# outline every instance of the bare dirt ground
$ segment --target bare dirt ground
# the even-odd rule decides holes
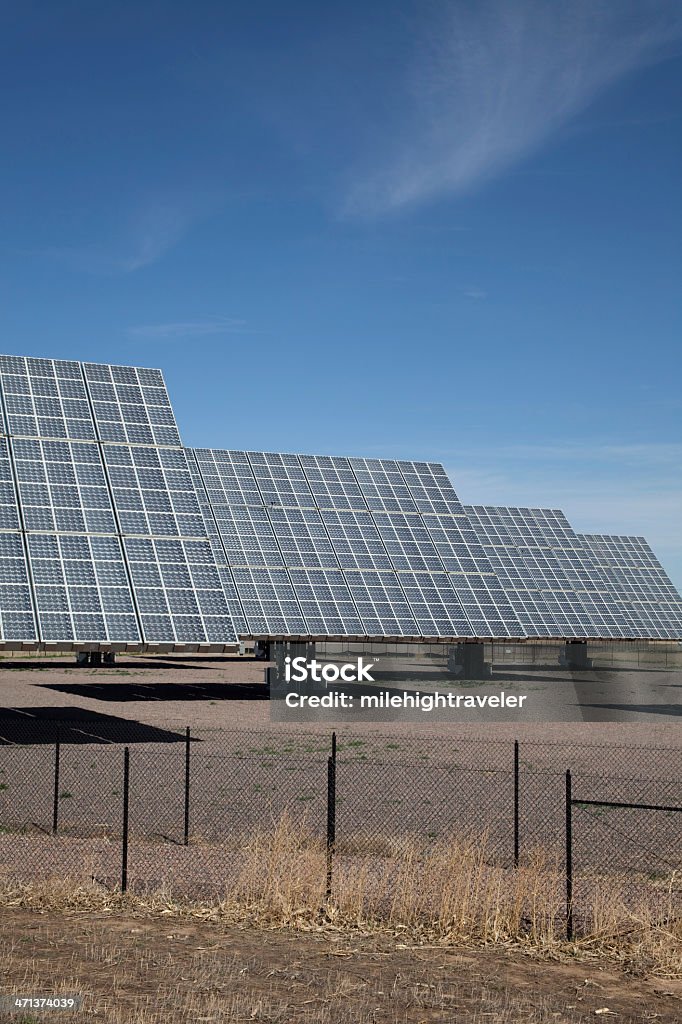
[[[513,947],[449,949],[408,945],[391,938],[349,933],[296,933],[250,928],[224,928],[187,919],[63,912],[37,912],[11,908],[4,910],[0,950],[3,966],[2,993],[16,995],[83,994],[83,1011],[0,1016],[3,1021],[73,1020],[93,1019],[114,1024],[166,1024],[170,1022],[261,1022],[267,1024],[453,1024],[458,1021],[485,1024],[578,1024],[600,1020],[678,1024],[682,1017],[682,982],[634,977],[612,962],[542,960]]]
[[[0,656],[0,720],[16,711],[23,719],[66,720],[88,714],[136,722],[161,730],[183,730],[189,724],[193,730],[274,730],[284,733],[292,728],[291,724],[272,721],[264,678],[265,664],[247,657],[216,657],[208,655],[170,656],[118,656],[115,668],[76,667],[74,655],[45,656]],[[578,744],[617,744],[682,747],[679,713],[667,715],[653,712],[637,723],[593,722],[560,723],[514,722],[456,726],[435,722],[423,724],[391,721],[380,727],[374,722],[353,720],[352,724],[336,726],[338,731],[368,732],[385,731],[401,735],[448,737],[458,735]],[[321,722],[296,724],[296,731],[328,734],[331,726]]]

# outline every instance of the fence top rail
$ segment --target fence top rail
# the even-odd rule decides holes
[[[572,799],[571,803],[575,806],[585,805],[624,808],[643,810],[661,811],[670,812],[682,812],[682,807],[637,803],[600,800],[580,799]]]

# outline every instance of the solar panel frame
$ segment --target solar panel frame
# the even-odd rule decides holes
[[[445,572],[401,571],[398,576],[399,583],[405,593],[410,610],[414,617],[420,634],[426,636],[471,636],[471,623],[456,593],[450,584],[450,579]]]
[[[0,576],[0,642],[5,643],[172,644],[233,643],[239,634],[448,638],[526,636],[677,638],[682,630],[682,600],[643,538],[576,534],[560,510],[462,505],[441,464],[379,459],[214,450],[184,451],[161,370],[6,355],[0,358],[0,544],[5,555]]]
[[[364,633],[364,626],[348,587],[344,574],[338,569],[289,567],[288,572],[299,604],[306,622],[306,635],[356,635]]]
[[[2,642],[136,646],[159,643],[232,645],[237,642],[225,596],[161,372],[157,370],[24,357],[0,356],[0,405],[2,409],[2,452],[7,453],[12,480],[2,478],[6,525],[19,526],[33,613],[33,629],[15,627],[13,637],[2,627]],[[138,594],[133,584],[129,545],[142,538],[149,538],[147,571],[155,580]],[[209,558],[216,576],[196,586],[197,565]],[[173,563],[168,559],[168,542],[176,541]]]
[[[363,623],[365,637],[418,637],[422,635],[420,631],[413,611],[399,581],[398,574],[390,571],[367,570],[363,571],[349,571],[344,574],[348,588]]]
[[[595,562],[605,574],[616,599],[623,601],[639,626],[640,633],[657,639],[682,639],[682,598],[644,537],[626,535],[578,534],[578,539],[588,547]]]
[[[288,572],[285,568],[255,567],[230,567],[230,573],[239,597],[241,609],[246,620],[248,633],[258,635],[306,635],[308,631],[305,619]]]
[[[372,511],[393,512],[417,512],[417,507],[398,465],[394,460],[351,458],[348,461],[367,504]]]
[[[343,509],[325,509],[321,511],[321,519],[325,526],[339,564],[343,570],[390,570],[395,566],[384,544],[370,510]]]
[[[562,636],[573,637],[632,638],[640,635],[637,622],[610,586],[606,576],[560,510],[517,507],[464,506],[466,511],[517,614],[529,636]]]
[[[300,568],[337,570],[341,567],[319,509],[274,507],[267,510],[284,564],[291,568]]]
[[[296,456],[274,453],[249,453],[250,465],[261,495],[262,503],[267,506],[314,508],[316,504],[309,486],[302,466]]]
[[[368,504],[361,490],[348,458],[340,457],[308,455],[299,455],[299,459],[316,506],[324,510],[351,510],[362,512],[368,511]]]
[[[332,619],[344,636],[361,621],[363,637],[433,637],[522,636],[522,628],[504,591],[498,582],[443,468],[435,464],[321,456],[221,451],[198,449],[192,452],[196,467],[195,481],[202,492],[199,504],[211,520],[209,529],[222,540],[222,555],[216,556],[231,568],[272,564],[287,568],[289,577],[278,577],[285,603],[291,599],[290,583],[298,595],[303,614],[308,619],[309,635],[330,635]],[[260,489],[262,521],[269,524],[278,546],[268,558],[251,544],[243,521],[255,515],[233,501],[240,496],[234,487],[234,464],[240,462],[242,478],[248,476],[247,464],[253,468],[251,479]],[[330,573],[338,568],[345,578],[345,588],[336,594],[340,604],[334,613],[327,598],[316,603],[304,575],[315,569]],[[473,582],[462,575],[462,561],[453,557],[453,543],[460,545],[476,577]],[[247,610],[253,603],[241,601],[250,633],[258,632]],[[282,618],[278,610],[271,631],[280,631]],[[264,615],[256,609],[257,629],[263,629]],[[345,596],[347,591],[355,605],[355,616]],[[240,594],[240,577],[233,576],[236,592]],[[318,572],[322,592],[326,594],[324,577]],[[440,556],[446,550],[449,564]],[[424,598],[430,594],[432,608]]]

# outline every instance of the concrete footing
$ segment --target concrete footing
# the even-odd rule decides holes
[[[588,646],[586,641],[567,641],[563,649],[559,655],[559,664],[572,671],[587,670],[592,669],[592,661],[588,656]]]
[[[448,656],[448,668],[457,676],[464,679],[489,679],[492,673],[491,666],[485,662],[484,657],[485,647],[483,643],[461,643],[450,649]]]
[[[286,658],[293,660],[301,656],[308,662],[315,658],[316,648],[315,643],[303,641],[276,641],[269,644],[270,660],[274,662],[274,667],[266,670],[266,678],[270,685],[282,690],[287,690],[289,685],[286,681],[285,673],[286,665]],[[316,685],[312,681],[297,685],[300,693],[305,693]]]
[[[79,666],[99,667],[104,666],[114,666],[116,657],[115,652],[87,651],[79,651],[76,655],[76,664]]]

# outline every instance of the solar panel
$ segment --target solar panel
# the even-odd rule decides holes
[[[322,509],[329,509],[367,511],[368,505],[363,493],[347,459],[338,457],[306,455],[300,455],[299,459],[316,506]]]
[[[562,512],[557,510],[502,507],[466,506],[465,510],[528,636],[609,637],[630,637],[644,635],[637,620],[611,585],[604,570],[594,561],[591,551],[575,533]]]
[[[13,595],[8,587],[0,593],[0,615],[3,641],[140,644],[145,643],[234,643],[235,635],[221,582],[163,379],[159,370],[7,356],[0,357],[0,403],[2,410],[0,465],[2,541],[11,552],[11,570],[19,587]]]
[[[578,538],[589,549],[596,564],[605,573],[614,593],[624,602],[639,626],[639,635],[664,639],[675,639],[682,636],[682,599],[648,544],[643,537],[579,534]]]
[[[520,636],[524,632],[442,466],[435,464],[386,460],[201,449],[191,452],[194,477],[207,525],[221,569],[239,600],[239,610],[234,612],[250,635],[290,632],[306,636],[438,637]],[[269,604],[257,601],[253,573],[270,570],[267,585]],[[296,629],[282,629],[282,623],[296,624]]]

